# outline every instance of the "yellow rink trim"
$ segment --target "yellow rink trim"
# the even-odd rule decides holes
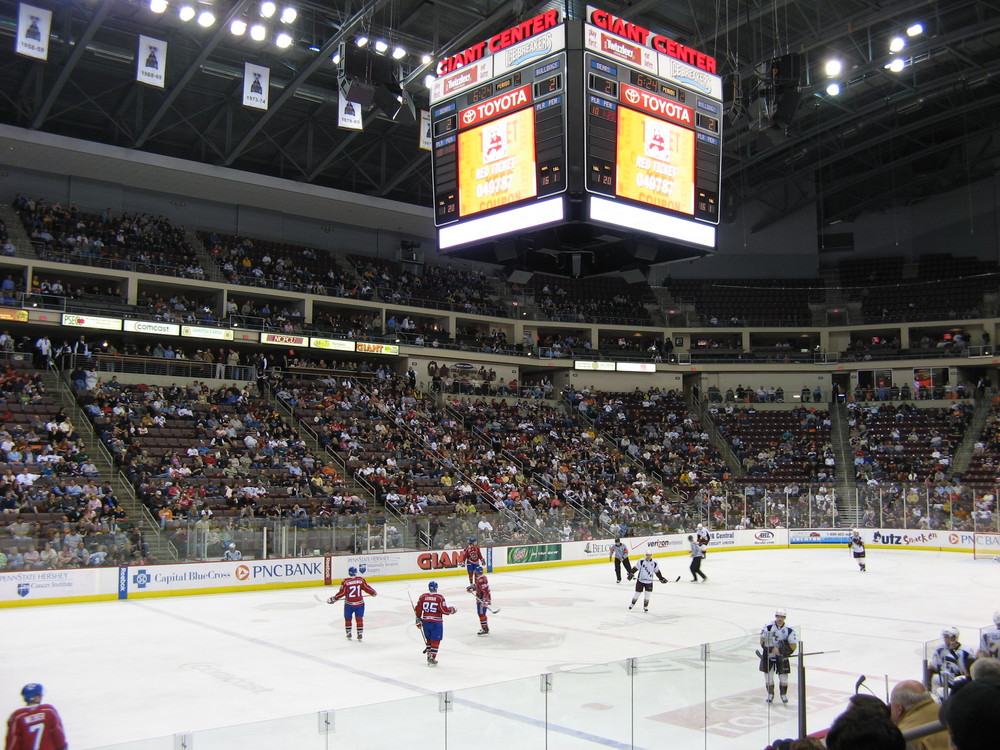
[[[53,597],[30,599],[24,598],[20,598],[16,600],[0,601],[0,608],[12,608],[45,605],[72,604],[105,601],[114,601],[118,600],[118,596],[116,592],[115,594],[100,594],[80,596],[64,597]]]

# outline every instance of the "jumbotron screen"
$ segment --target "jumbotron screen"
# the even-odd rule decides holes
[[[674,244],[714,250],[720,203],[722,86],[713,58],[589,5],[586,23],[562,22],[558,10],[547,11],[440,61],[431,90],[431,122],[435,218],[441,250],[477,245],[485,240],[564,225],[597,227],[594,236],[607,235],[606,226],[616,227],[611,236],[651,235]]]
[[[465,217],[525,199],[537,197],[535,166],[534,112],[530,107],[479,126],[459,132],[458,147],[458,177],[459,217]]]

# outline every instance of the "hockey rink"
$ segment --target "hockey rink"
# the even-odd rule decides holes
[[[702,569],[710,577],[706,584],[689,584],[688,557],[657,558],[665,575],[681,582],[655,585],[649,612],[628,609],[633,584],[616,584],[611,563],[489,574],[494,606],[490,636],[477,637],[479,625],[465,576],[440,576],[440,591],[459,612],[446,620],[438,668],[427,667],[409,601],[427,588],[424,580],[372,582],[380,596],[368,600],[364,643],[345,639],[341,604],[321,604],[313,595],[330,596],[336,589],[316,588],[9,609],[2,612],[0,691],[5,715],[21,704],[19,690],[27,682],[42,682],[46,699],[61,712],[72,749],[174,750],[176,734],[193,732],[195,750],[225,750],[406,747],[703,748],[762,750],[771,739],[797,736],[795,675],[788,705],[767,705],[755,651],[759,629],[782,606],[801,637],[807,656],[808,730],[820,730],[842,711],[861,674],[879,697],[898,680],[920,678],[924,642],[938,639],[943,625],[959,626],[962,642],[976,648],[979,631],[1000,607],[1000,565],[965,554],[869,550],[867,573],[860,573],[847,550],[794,550],[710,553]],[[713,642],[706,668],[699,645]],[[442,712],[440,693],[451,692],[449,710]],[[629,679],[626,660],[635,657],[635,676]],[[543,691],[542,673],[555,673]]]

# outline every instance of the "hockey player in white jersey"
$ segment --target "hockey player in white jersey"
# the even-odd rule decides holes
[[[635,592],[629,606],[629,610],[633,609],[641,594],[644,596],[644,611],[648,612],[648,608],[653,586],[654,577],[664,584],[669,582],[663,576],[651,552],[647,552],[645,556],[634,568],[634,573],[636,577]],[[676,577],[675,582],[680,580],[680,576]]]
[[[790,658],[797,646],[797,637],[794,630],[786,624],[787,611],[779,607],[775,612],[774,620],[768,623],[760,631],[760,661],[759,670],[765,674],[766,702],[771,704],[774,699],[774,674],[778,675],[780,697],[783,704],[788,704],[788,684],[790,669]]]
[[[994,627],[983,629],[981,635],[979,649],[977,656],[979,658],[987,657],[1000,658],[1000,610],[993,613],[993,619]]]
[[[959,642],[959,629],[954,626],[949,626],[941,630],[944,644],[936,649],[931,659],[929,670],[934,677],[932,685],[936,692],[943,698],[947,696],[954,681],[962,677],[969,677],[971,666],[976,657],[972,650]]]
[[[865,545],[858,528],[852,529],[850,538],[848,544],[857,563],[861,572],[866,572],[866,552]]]

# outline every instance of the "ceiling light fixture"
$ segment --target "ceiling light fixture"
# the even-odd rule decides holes
[[[196,14],[195,9],[189,5],[185,5],[180,8],[179,12],[179,16],[182,21],[188,22],[194,18]]]
[[[841,87],[838,83],[834,82],[829,84],[826,89],[827,94],[830,96],[835,96],[839,95],[841,91]]]
[[[842,62],[838,59],[832,59],[826,62],[824,70],[826,75],[829,77],[833,77],[839,75],[842,70]]]
[[[216,21],[215,15],[210,10],[203,10],[198,16],[197,23],[204,28],[208,28],[214,25]]]
[[[901,72],[905,66],[905,61],[901,58],[895,58],[885,65],[886,69],[892,72],[897,73]]]
[[[355,42],[358,47],[361,48],[365,47],[369,43],[369,39],[366,35],[362,35],[357,37]]]
[[[906,44],[905,40],[902,37],[898,36],[893,38],[890,42],[889,48],[891,53],[897,53],[903,50]]]
[[[291,24],[297,19],[297,10],[291,6],[283,8],[280,18],[281,22],[285,24]]]
[[[381,40],[377,40],[374,45],[376,52],[380,54],[384,54],[388,49],[388,45],[385,41]]]
[[[149,7],[151,11],[155,13],[160,14],[166,11],[168,7],[168,2],[165,0],[150,0]]]
[[[263,41],[266,37],[267,29],[263,24],[257,23],[250,27],[250,37],[256,41]]]
[[[275,3],[270,0],[265,0],[265,2],[261,3],[260,10],[260,15],[265,18],[271,18],[277,10]]]
[[[292,36],[283,30],[282,32],[278,33],[275,39],[275,45],[280,48],[284,49],[290,46],[292,42]]]
[[[924,29],[923,25],[919,22],[913,24],[907,28],[906,32],[909,37],[917,36],[923,33]]]
[[[405,48],[398,46],[393,49],[392,53],[392,57],[397,60],[403,58],[406,54]]]
[[[231,33],[236,36],[241,36],[245,34],[247,30],[247,24],[245,20],[237,18],[232,21],[230,27]]]

